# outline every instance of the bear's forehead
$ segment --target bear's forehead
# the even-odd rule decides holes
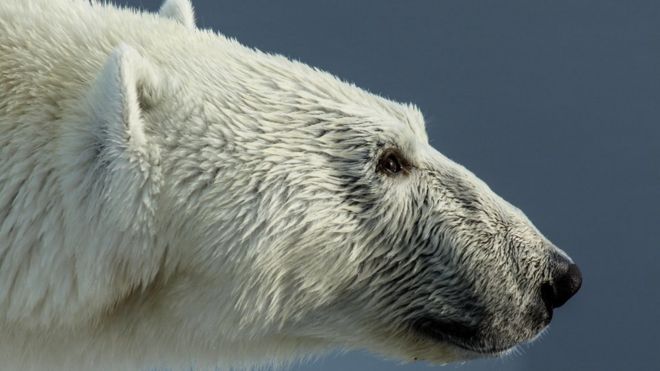
[[[425,126],[425,121],[423,116],[421,112],[418,107],[412,104],[403,104],[395,103],[401,107],[402,114],[399,120],[412,132],[415,137],[423,142],[428,142],[428,139]]]
[[[199,45],[204,46],[205,53],[194,53],[197,57],[188,64],[185,70],[177,69],[177,73],[190,77],[201,77],[197,87],[207,86],[210,96],[217,95],[218,90],[231,91],[234,97],[240,97],[242,103],[249,103],[268,114],[272,113],[276,116],[284,112],[288,115],[310,115],[310,121],[332,117],[338,117],[343,122],[357,123],[364,121],[382,125],[385,130],[393,130],[400,135],[424,142],[428,142],[423,115],[415,105],[396,102],[365,90],[330,73],[279,54],[263,52],[243,45],[220,34],[205,34]],[[227,94],[223,95],[221,105],[226,105]],[[193,65],[203,72],[195,75]],[[209,68],[213,69],[212,73],[204,73]],[[296,117],[304,122],[305,117]]]
[[[346,92],[337,95],[338,99],[347,106],[357,106],[364,112],[366,120],[376,124],[381,123],[383,127],[393,131],[395,135],[405,137],[411,140],[415,140],[424,142],[428,142],[425,126],[425,120],[419,108],[413,104],[408,104],[397,102],[369,92],[358,87],[352,84],[346,83],[332,76],[335,81],[337,90],[354,90],[351,92]]]
[[[329,95],[324,96],[323,101],[331,107],[336,104],[338,109],[348,118],[354,117],[356,122],[366,122],[380,128],[399,141],[408,142],[418,142],[427,143],[428,139],[426,131],[424,118],[419,108],[413,104],[397,102],[369,92],[349,83],[345,83],[329,73],[331,77],[330,84],[326,85],[322,92]]]
[[[305,98],[313,100],[331,110],[336,109],[344,114],[346,118],[355,117],[355,122],[366,121],[372,124],[376,124],[398,136],[406,137],[424,142],[428,142],[425,126],[425,122],[421,112],[415,105],[400,103],[369,92],[349,83],[343,81],[331,74],[314,69],[313,74],[307,77]]]

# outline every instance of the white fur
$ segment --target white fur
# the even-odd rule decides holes
[[[188,28],[193,29],[196,27],[195,23],[195,19],[194,10],[192,5],[189,0],[166,0],[160,8],[159,13],[162,17],[170,18],[180,23]]]
[[[514,320],[532,300],[530,287],[518,285],[507,260],[492,257],[509,238],[523,242],[520,266],[541,266],[537,270],[516,268],[534,284],[543,278],[548,243],[519,211],[495,195],[475,176],[429,147],[421,114],[415,107],[385,100],[303,64],[250,49],[220,35],[195,28],[192,7],[186,0],[167,0],[159,14],[138,13],[109,5],[76,0],[5,0],[0,3],[0,332],[1,368],[40,369],[120,369],[163,366],[201,368],[286,360],[337,346],[364,347],[392,356],[445,362],[475,356],[448,344],[440,344],[405,333],[403,307],[383,307],[389,294],[402,303],[443,303],[443,292],[422,287],[387,293],[390,265],[427,286],[421,254],[430,247],[438,257],[423,258],[442,268],[443,284],[455,284],[457,270],[482,291],[493,312],[513,315],[493,322],[514,342],[524,341],[538,332]],[[395,145],[415,167],[407,177],[387,177],[375,171],[381,146]],[[483,206],[477,232],[462,208],[464,196]],[[408,249],[400,241],[413,241],[415,232],[426,245]],[[434,201],[433,207],[410,199],[419,193]],[[424,222],[443,219],[441,228],[424,228]],[[493,245],[492,250],[473,247],[476,240]],[[480,269],[464,269],[462,261],[467,261]],[[446,313],[470,315],[452,307]],[[462,259],[446,259],[458,250]]]

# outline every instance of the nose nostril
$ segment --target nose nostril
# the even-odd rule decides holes
[[[568,265],[566,270],[558,275],[550,282],[546,282],[541,287],[541,298],[549,309],[553,309],[561,306],[573,296],[579,289],[582,283],[582,278],[581,273],[577,265],[572,263]]]

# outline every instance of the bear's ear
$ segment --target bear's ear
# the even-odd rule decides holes
[[[172,19],[176,21],[190,29],[196,29],[194,10],[190,0],[166,0],[161,7],[158,14],[163,17]]]
[[[143,118],[159,99],[160,78],[155,68],[134,49],[126,45],[121,45],[112,52],[92,86],[91,90],[87,97],[90,143],[94,151],[90,155],[97,181],[104,185],[105,190],[116,201],[122,198],[134,198],[126,201],[126,205],[131,205],[133,209],[122,208],[115,210],[121,215],[116,215],[116,219],[124,221],[117,226],[125,230],[141,228],[151,229],[151,218],[154,214],[152,199],[159,191],[160,178],[159,155],[158,147],[150,141],[145,132],[145,122]]]
[[[123,43],[112,52],[98,76],[88,97],[88,101],[93,124],[92,130],[98,146],[108,152],[99,154],[113,158],[131,158],[142,161],[152,161],[154,153],[146,138],[143,118],[144,110],[151,106],[157,100],[158,77],[154,69],[137,51]]]

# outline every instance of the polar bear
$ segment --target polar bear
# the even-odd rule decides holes
[[[388,357],[443,363],[505,353],[538,335],[549,323],[554,310],[576,293],[582,281],[578,267],[536,229],[521,211],[499,197],[474,175],[429,146],[422,115],[414,105],[397,103],[364,91],[329,74],[288,59],[251,49],[213,32],[195,27],[193,8],[187,0],[168,0],[156,15],[83,0],[5,0],[0,3],[0,330],[0,357],[4,368],[37,369],[134,369],[148,367],[228,367],[283,361],[337,347],[365,348]]]

